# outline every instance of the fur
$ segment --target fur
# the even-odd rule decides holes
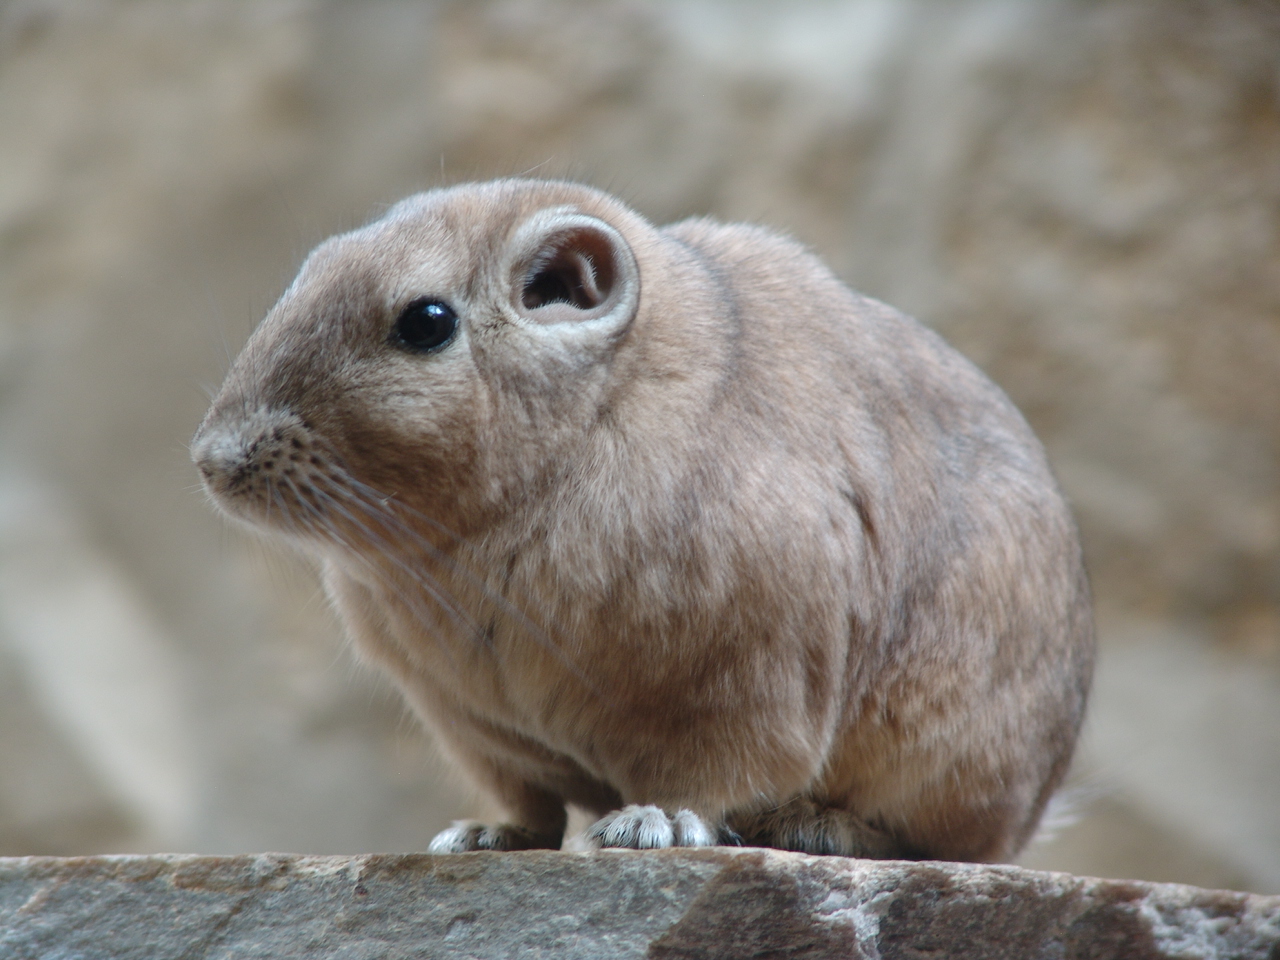
[[[392,677],[448,754],[510,813],[506,825],[459,824],[439,836],[432,849],[559,847],[570,803],[604,819],[589,834],[598,845],[639,846],[741,841],[820,853],[987,861],[1011,858],[1031,834],[1069,762],[1086,703],[1095,641],[1076,529],[1035,437],[1003,392],[933,333],[890,307],[852,292],[797,244],[761,229],[696,219],[657,229],[604,193],[570,183],[503,179],[414,195],[368,226],[322,243],[248,342],[194,440],[193,453],[214,502],[231,516],[289,541],[322,560],[326,588],[358,650]],[[393,335],[405,306],[426,296],[450,305],[460,320],[452,341],[430,354],[406,350]]]

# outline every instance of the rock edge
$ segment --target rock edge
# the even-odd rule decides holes
[[[1104,880],[1004,866],[855,860],[766,850],[713,848],[696,850],[311,856],[271,854],[218,857],[186,855],[0,859],[0,957],[11,958],[341,957],[345,960],[400,957],[713,958],[1023,958],[1280,958],[1280,898],[1133,881]]]

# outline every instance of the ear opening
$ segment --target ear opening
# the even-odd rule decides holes
[[[553,303],[566,303],[580,310],[591,310],[603,304],[612,291],[617,272],[609,239],[598,232],[583,227],[548,238],[548,245],[541,251],[526,273],[520,299],[525,308],[531,310]]]
[[[633,252],[621,234],[608,223],[570,208],[555,208],[537,213],[519,229],[513,243],[511,302],[517,313],[527,320],[540,325],[601,321],[619,329],[631,320],[638,303],[639,275]]]

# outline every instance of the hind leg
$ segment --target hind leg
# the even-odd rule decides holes
[[[918,859],[919,855],[897,839],[863,821],[847,810],[819,805],[809,798],[797,797],[774,808],[756,813],[730,815],[727,825],[739,834],[745,845],[769,847],[814,854],[879,859]]]

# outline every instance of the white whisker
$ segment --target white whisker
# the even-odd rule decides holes
[[[526,614],[481,577],[468,569],[396,515],[398,510],[424,522],[448,536],[460,547],[471,547],[465,539],[392,497],[383,494],[343,473],[341,484],[330,474],[321,478],[334,495],[342,496],[349,503],[382,527],[395,544],[408,539],[435,561],[459,576],[476,589],[512,622],[523,628],[527,635],[554,656],[575,675],[577,679],[598,695],[602,695],[589,678],[569,657],[562,647]],[[348,518],[363,529],[369,529],[346,512]],[[391,549],[389,544],[381,549]]]
[[[404,560],[396,555],[393,545],[385,541],[349,512],[334,498],[313,486],[316,495],[327,501],[328,507],[337,511],[362,533],[379,542],[379,555],[390,562],[426,592],[454,622],[474,639],[481,634],[478,624],[461,609],[456,602],[445,595],[442,585],[429,583],[427,572],[411,566]],[[377,567],[345,538],[332,529],[331,534],[355,557],[372,569]],[[411,607],[415,606],[401,592],[400,599]],[[313,509],[322,514],[319,508],[308,504]]]

